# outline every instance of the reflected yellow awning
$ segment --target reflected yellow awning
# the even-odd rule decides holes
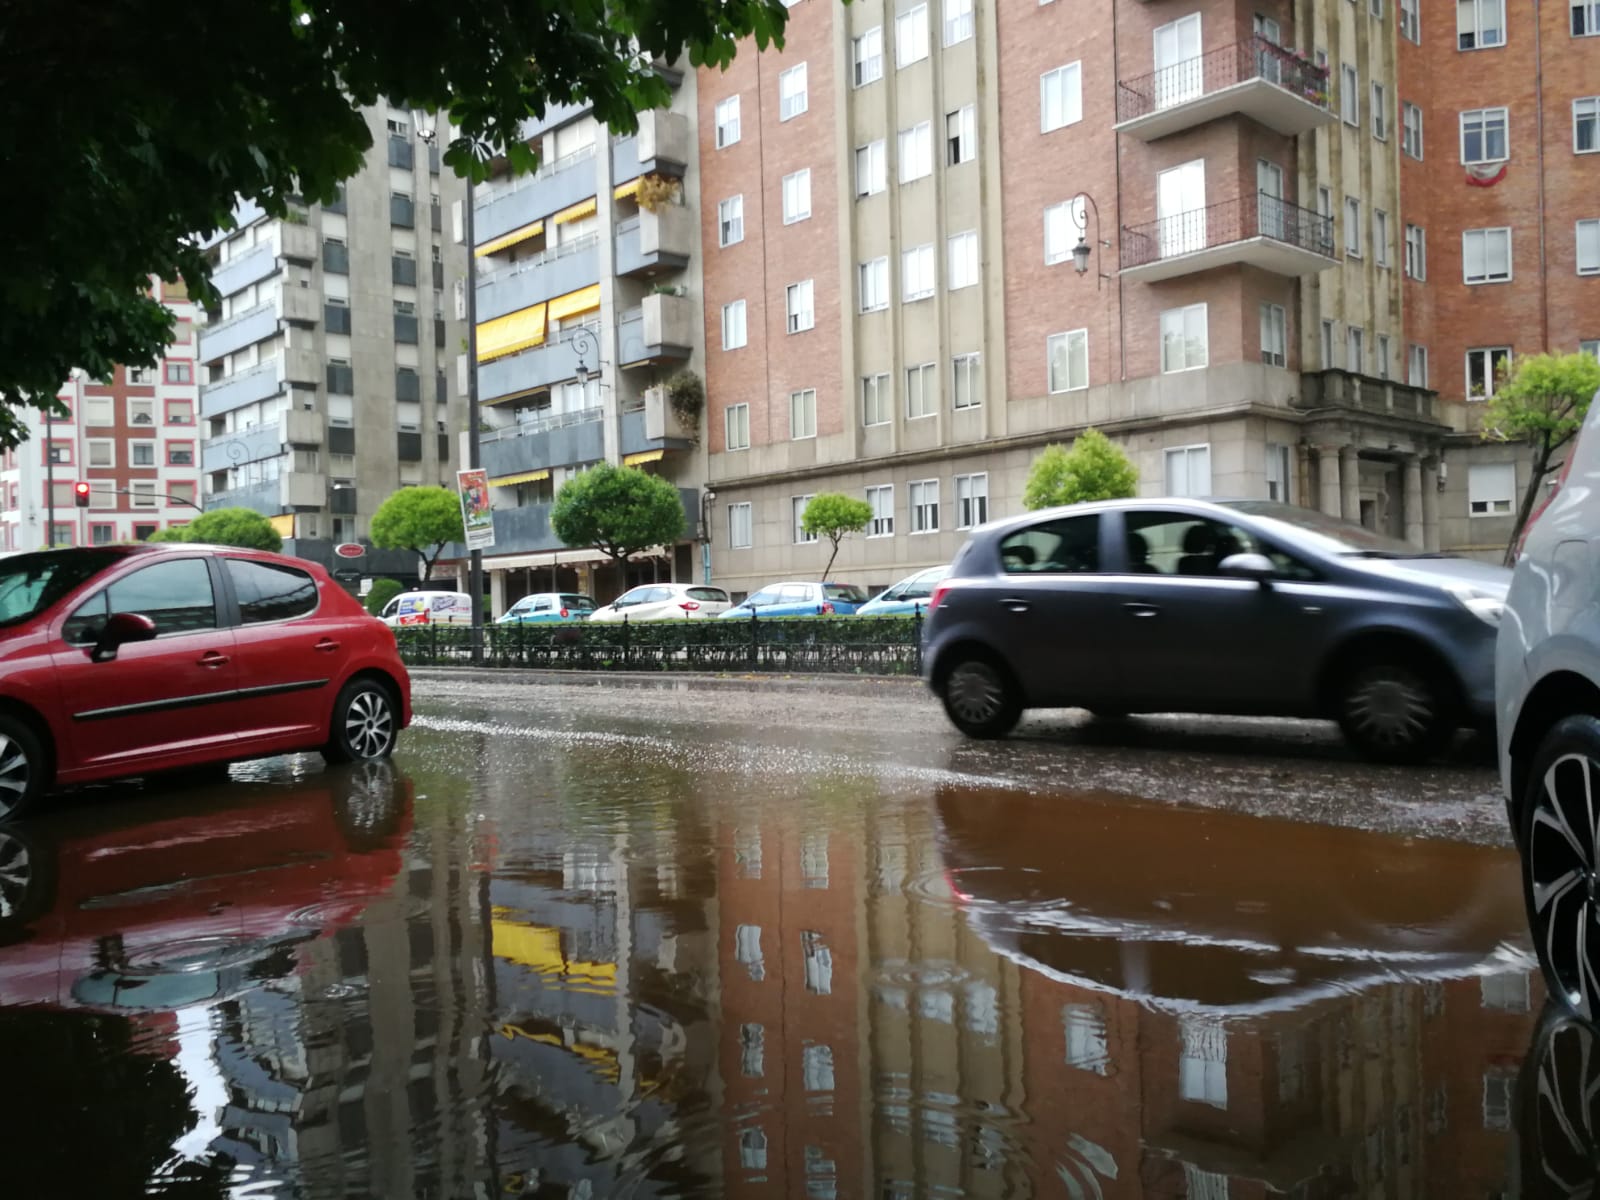
[[[539,304],[477,325],[477,361],[483,363],[540,344],[544,341],[546,324],[545,305]]]
[[[564,320],[569,317],[598,309],[600,305],[600,285],[595,284],[555,298],[549,301],[549,315],[551,320]]]
[[[513,485],[538,481],[548,478],[551,473],[549,469],[540,469],[506,476],[489,478],[490,486],[496,487]]]
[[[624,466],[635,466],[661,460],[664,456],[665,451],[661,448],[625,455],[622,461]]]
[[[549,218],[552,224],[564,224],[594,214],[597,210],[597,202],[595,197],[591,197],[558,212]]]
[[[476,248],[475,255],[480,257],[492,254],[541,234],[544,229],[544,220],[537,220],[482,244]]]
[[[282,538],[290,538],[294,536],[295,530],[295,514],[282,514],[268,518],[269,523]]]
[[[643,177],[639,176],[627,182],[617,186],[614,190],[614,198],[620,200],[636,195]]]

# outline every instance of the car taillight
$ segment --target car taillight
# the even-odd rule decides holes
[[[685,601],[680,604],[680,607],[687,612],[697,611],[700,607],[699,603],[692,601]]]
[[[561,608],[559,612],[560,617],[564,619],[569,617],[569,610],[565,608]]]
[[[833,604],[829,601],[825,600],[820,607],[820,613],[823,615],[832,615],[835,611]]]
[[[937,585],[932,593],[927,606],[930,612],[939,608],[943,598],[949,590],[951,585],[948,583],[941,583]]]

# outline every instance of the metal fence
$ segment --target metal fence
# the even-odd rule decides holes
[[[602,671],[731,672],[885,675],[915,676],[921,673],[921,613],[907,617],[817,617],[813,618],[600,623],[586,622],[486,626],[482,630],[481,665],[488,667]],[[410,666],[474,666],[473,628],[460,625],[431,625],[395,629],[402,658]]]

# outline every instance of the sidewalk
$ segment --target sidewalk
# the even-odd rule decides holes
[[[413,682],[421,684],[452,683],[480,683],[522,686],[615,686],[636,689],[770,690],[858,694],[877,690],[896,695],[923,692],[926,686],[915,676],[822,674],[808,675],[783,675],[744,673],[548,670],[537,669],[470,667],[415,667],[408,669]]]

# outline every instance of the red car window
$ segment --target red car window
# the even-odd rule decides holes
[[[308,573],[283,565],[227,557],[224,561],[238,600],[242,623],[247,624],[273,622],[309,615],[317,610],[318,600],[316,583]]]
[[[218,625],[209,567],[202,557],[164,561],[141,569],[114,582],[78,607],[62,628],[66,641],[79,644],[95,640],[106,617],[115,613],[135,613],[149,617],[156,624],[157,636],[210,629]]]

